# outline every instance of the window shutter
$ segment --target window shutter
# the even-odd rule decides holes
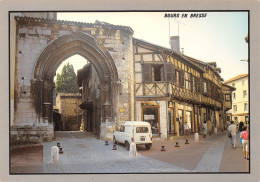
[[[190,74],[190,78],[191,82],[190,81],[191,85],[191,92],[195,91],[194,90],[193,85],[193,78],[192,74]]]
[[[143,80],[144,82],[148,82],[151,81],[151,64],[143,64]]]
[[[173,65],[169,63],[167,63],[166,66],[166,82],[173,82],[173,75],[174,71],[173,73],[174,68],[173,70]]]
[[[184,87],[184,72],[182,71],[180,71],[180,86],[183,87]]]
[[[201,89],[203,88],[203,84],[202,86],[200,77],[196,77],[196,82],[197,92],[200,93],[201,93]]]
[[[172,66],[173,71],[172,78],[172,83],[174,83],[175,85],[176,81],[176,77],[175,68],[176,67]]]

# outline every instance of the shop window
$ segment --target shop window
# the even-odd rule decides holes
[[[157,106],[142,106],[142,120],[150,123],[151,124],[152,132],[153,136],[158,136],[160,135],[160,131],[159,124],[160,126],[159,116],[158,118],[159,114],[159,107]]]
[[[183,110],[178,110],[178,114],[179,128],[179,135],[182,136],[183,136],[184,132],[184,128],[183,117]]]

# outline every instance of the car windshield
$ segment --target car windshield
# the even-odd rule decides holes
[[[148,133],[148,127],[136,127],[136,133]]]

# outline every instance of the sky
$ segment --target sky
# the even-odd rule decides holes
[[[199,60],[206,62],[216,62],[217,66],[221,68],[221,75],[224,80],[227,80],[240,74],[248,73],[248,62],[239,60],[248,60],[248,45],[245,41],[245,37],[248,33],[248,12],[102,12],[74,13],[68,12],[66,13],[58,13],[57,16],[58,20],[64,20],[82,22],[93,23],[97,20],[117,25],[129,26],[133,29],[134,33],[133,37],[144,40],[151,43],[168,48],[170,48],[169,39],[169,35],[171,36],[180,35],[180,47],[184,49],[184,54]],[[68,62],[73,65],[75,71],[82,68],[87,62],[85,59],[78,55],[75,55],[64,61],[58,69],[56,73],[60,73],[63,66]],[[200,18],[192,17],[193,14],[202,14],[206,16]],[[176,18],[166,18],[164,14],[169,13]],[[188,17],[182,17],[184,13]]]

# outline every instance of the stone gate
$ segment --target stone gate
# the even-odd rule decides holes
[[[54,86],[53,79],[59,66],[63,61],[72,56],[77,54],[87,59],[94,67],[100,79],[101,105],[100,137],[111,139],[115,127],[119,120],[133,120],[134,116],[134,75],[132,38],[133,32],[130,27],[112,25],[104,22],[86,23],[59,21],[54,18],[40,18],[35,15],[29,18],[27,12],[26,17],[22,16],[13,16],[11,20],[14,25],[15,30],[12,30],[10,36],[15,36],[15,42],[9,46],[15,47],[14,55],[11,55],[11,64],[15,74],[12,78],[14,80],[13,91],[14,96],[13,113],[11,124],[11,143],[16,142],[20,143],[25,142],[30,142],[34,143],[52,140],[54,136],[52,115],[53,109],[53,92]],[[119,112],[123,108],[124,112]]]

